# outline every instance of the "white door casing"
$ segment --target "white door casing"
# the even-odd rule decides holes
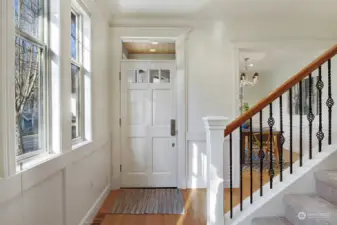
[[[175,96],[175,87],[176,69],[174,61],[123,61],[121,67],[122,71],[121,80],[121,89],[122,149],[121,163],[122,167],[121,178],[121,187],[177,187],[177,137],[171,135],[171,120],[176,118],[177,114]]]

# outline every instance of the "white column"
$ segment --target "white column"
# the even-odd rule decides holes
[[[207,206],[207,225],[224,225],[224,147],[224,130],[228,122],[228,118],[224,117],[216,116],[218,117],[207,117],[203,118],[205,125],[206,130],[207,152]]]

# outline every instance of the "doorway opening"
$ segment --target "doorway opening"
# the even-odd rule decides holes
[[[121,158],[121,187],[134,188],[178,187],[178,168],[177,133],[177,92],[175,42],[164,40],[125,40],[122,44],[121,77],[121,117],[122,121],[121,132],[122,136],[121,143],[122,147]]]

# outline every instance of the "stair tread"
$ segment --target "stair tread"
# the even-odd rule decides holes
[[[260,218],[256,218],[252,220],[252,225],[292,225],[286,218],[282,217],[262,217]]]
[[[288,207],[290,206],[292,210],[296,213],[303,212],[308,217],[315,218],[319,218],[319,221],[322,221],[331,222],[331,224],[336,224],[337,218],[337,207],[324,199],[314,194],[310,195],[298,194],[289,194],[284,197],[284,201],[285,203]]]
[[[329,170],[325,171],[319,171],[315,173],[316,180],[319,181],[324,182],[331,186],[335,188],[337,188],[337,170]]]

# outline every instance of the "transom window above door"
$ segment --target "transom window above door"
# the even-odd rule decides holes
[[[130,70],[127,72],[128,78],[128,83],[170,83],[171,81],[171,75],[170,70],[164,69],[154,69],[146,70],[139,69],[135,70]]]

